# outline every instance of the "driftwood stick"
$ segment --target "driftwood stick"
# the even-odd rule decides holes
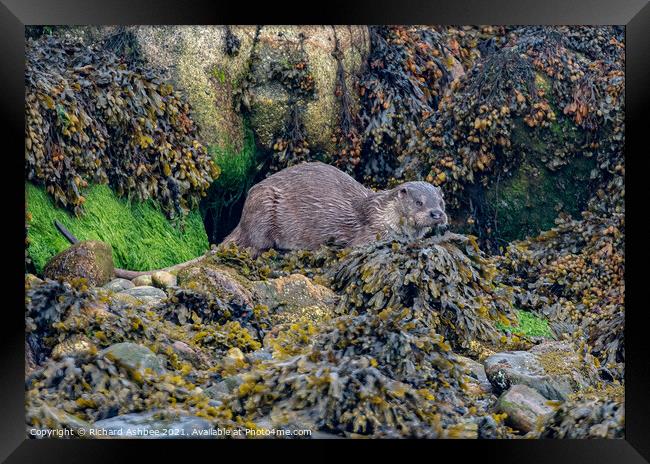
[[[121,278],[131,280],[139,276],[144,275],[151,274],[158,271],[174,272],[194,263],[198,262],[206,256],[203,255],[185,262],[181,263],[165,268],[147,271],[134,271],[117,268],[114,269],[115,276]],[[54,220],[54,224],[57,229],[71,244],[75,244],[80,241],[64,226],[56,220]]]

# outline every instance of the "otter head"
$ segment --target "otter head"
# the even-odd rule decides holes
[[[445,212],[445,204],[442,192],[440,188],[426,182],[419,181],[403,183],[394,189],[395,205],[398,213],[402,219],[403,225],[409,230],[405,231],[416,238],[421,238],[430,229],[436,226],[446,225],[448,222],[448,218]]]

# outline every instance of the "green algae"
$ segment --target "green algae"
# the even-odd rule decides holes
[[[104,185],[91,186],[83,193],[86,198],[84,215],[77,218],[66,211],[56,207],[43,189],[27,182],[26,187],[27,211],[32,214],[28,235],[30,243],[28,250],[37,272],[41,273],[49,258],[71,246],[55,227],[53,221],[58,220],[80,240],[100,240],[112,245],[114,262],[117,267],[134,270],[148,270],[170,266],[193,258],[205,252],[208,247],[207,237],[198,211],[191,211],[182,224],[174,224],[166,219],[163,212],[152,202],[140,203],[119,199],[109,187]]]

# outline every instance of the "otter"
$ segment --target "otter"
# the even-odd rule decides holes
[[[421,238],[431,229],[448,223],[443,195],[440,188],[423,181],[406,182],[390,190],[374,191],[363,186],[347,174],[332,166],[319,162],[310,162],[293,166],[277,172],[251,188],[244,205],[241,219],[236,228],[224,239],[223,243],[233,242],[239,246],[249,249],[253,257],[271,248],[282,250],[306,249],[313,250],[324,244],[355,246],[372,242],[378,238],[403,237],[413,240]],[[115,268],[115,276],[130,279],[157,271],[134,271]],[[79,240],[55,219],[55,227],[73,244]],[[160,270],[177,271],[204,258],[200,256],[191,260]]]
[[[271,248],[280,250],[315,249],[325,244],[345,246],[356,246],[372,242],[378,238],[403,237],[412,240],[421,238],[433,227],[448,224],[442,189],[426,182],[416,181],[403,183],[390,190],[374,191],[364,186],[347,174],[333,166],[319,162],[310,162],[293,166],[277,172],[251,188],[245,201],[241,219],[236,228],[224,239],[223,243],[233,242],[239,246],[249,249],[254,257]]]

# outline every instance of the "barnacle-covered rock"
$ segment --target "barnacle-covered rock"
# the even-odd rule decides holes
[[[44,270],[45,277],[56,280],[57,279],[68,280],[76,278],[85,278],[90,286],[101,286],[109,282],[113,276],[114,270],[112,251],[112,247],[108,244],[98,241],[82,241],[71,246],[67,249],[56,255],[48,262]]]

